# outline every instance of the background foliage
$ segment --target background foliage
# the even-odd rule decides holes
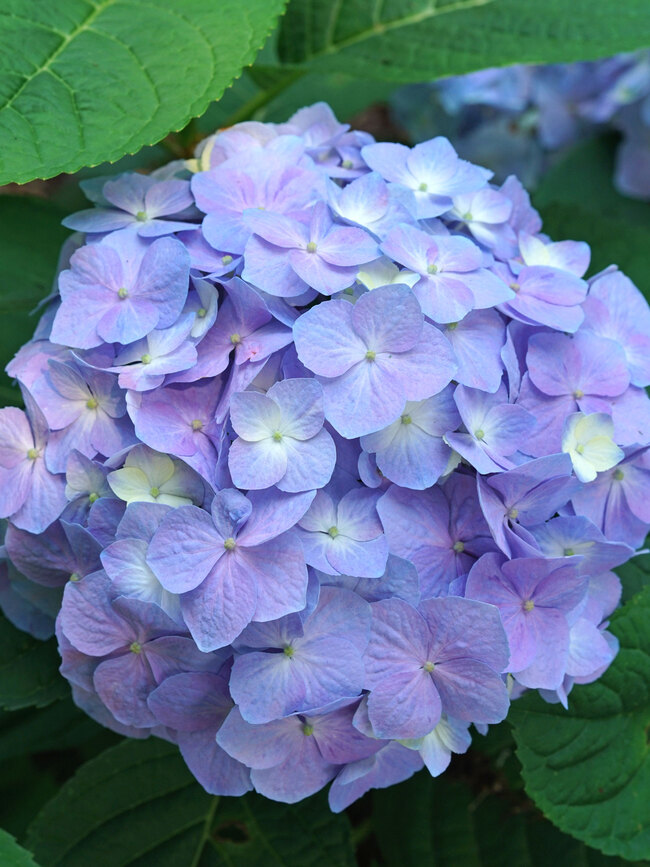
[[[10,867],[122,867],[211,867],[217,865],[316,867],[360,865],[459,867],[617,867],[650,859],[648,734],[650,730],[650,555],[642,555],[621,568],[625,604],[611,620],[622,651],[599,683],[573,689],[569,713],[530,694],[514,704],[509,721],[479,736],[469,754],[455,758],[450,771],[435,781],[424,771],[402,785],[369,794],[342,815],[331,815],[321,794],[291,808],[250,794],[240,799],[210,797],[194,782],[174,747],[159,740],[126,741],[96,725],[74,706],[58,669],[56,644],[36,642],[0,618],[0,826],[0,864]],[[407,140],[389,121],[383,103],[397,84],[516,62],[554,62],[591,59],[645,46],[650,32],[650,11],[646,0],[350,0],[280,0],[65,0],[57,3],[5,0],[0,9],[0,184],[11,184],[0,191],[0,353],[3,366],[35,328],[29,313],[49,293],[64,231],[61,216],[83,205],[77,180],[109,170],[148,169],[190,153],[206,133],[244,119],[284,120],[299,107],[323,98],[342,119],[370,129],[379,139]],[[598,139],[580,145],[549,172],[533,198],[552,237],[588,240],[592,247],[592,274],[616,261],[648,296],[650,205],[621,198],[611,187],[614,140]],[[0,403],[20,404],[20,395],[3,373],[0,383]],[[52,182],[10,186],[59,175]]]

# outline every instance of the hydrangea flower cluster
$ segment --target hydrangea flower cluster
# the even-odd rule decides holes
[[[245,122],[206,139],[193,161],[174,163],[146,177],[132,172],[84,185],[94,207],[65,219],[75,233],[64,249],[57,285],[34,335],[7,367],[23,392],[25,407],[0,410],[0,516],[8,519],[0,580],[0,604],[13,623],[43,638],[56,631],[65,675],[78,705],[99,722],[130,737],[160,736],[178,744],[191,771],[209,792],[237,796],[252,788],[273,799],[294,803],[331,782],[329,805],[339,812],[371,787],[388,787],[425,766],[435,776],[470,745],[470,729],[503,721],[511,701],[527,688],[566,705],[572,685],[596,680],[616,655],[617,641],[606,628],[621,591],[612,569],[632,557],[650,525],[650,399],[650,309],[630,280],[614,267],[585,281],[590,253],[584,242],[550,241],[517,178],[493,186],[488,171],[460,159],[444,137],[409,147],[379,142],[338,122],[327,105],[317,103],[280,125]]]
[[[590,62],[542,65],[519,65],[483,70],[426,84],[411,85],[397,91],[392,100],[392,109],[397,121],[409,131],[416,141],[442,131],[456,142],[459,153],[465,158],[487,163],[501,179],[514,172],[529,189],[534,185],[550,160],[576,142],[609,129],[620,133],[623,139],[617,149],[614,182],[621,194],[641,199],[650,200],[650,52],[643,51]]]

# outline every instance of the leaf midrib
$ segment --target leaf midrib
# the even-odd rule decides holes
[[[328,21],[328,41],[325,46],[317,51],[311,51],[306,55],[301,63],[335,54],[349,47],[382,35],[388,32],[412,25],[421,23],[431,18],[458,11],[484,6],[496,1],[494,0],[458,0],[439,9],[433,1],[424,9],[411,15],[385,22],[375,21],[372,26],[360,31],[354,35],[336,42],[332,41],[338,21],[338,14]],[[341,2],[337,7],[337,12],[345,5]]]

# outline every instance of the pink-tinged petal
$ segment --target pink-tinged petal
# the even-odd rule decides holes
[[[339,503],[337,511],[336,525],[341,532],[352,539],[359,541],[369,541],[376,538],[382,534],[382,526],[376,508],[380,496],[378,492],[362,488],[356,488],[345,494]]]
[[[363,230],[359,228],[335,227],[327,233],[325,238],[318,242],[318,255],[331,264],[341,266],[356,266],[370,261],[377,258],[380,254],[376,242]]]
[[[165,589],[177,593],[184,593],[197,587],[208,574],[219,558],[226,553],[222,539],[208,513],[194,506],[182,506],[167,513],[151,541],[147,561]]]
[[[385,371],[386,363],[381,366],[374,361],[364,359],[342,375],[332,379],[322,379],[321,383],[323,387],[325,416],[339,434],[349,439],[371,433],[395,421],[403,410],[406,399],[402,382],[395,377],[391,370]]]
[[[493,605],[457,597],[447,597],[427,600],[421,603],[419,610],[429,626],[432,638],[428,652],[432,661],[441,663],[470,655],[481,659],[494,670],[501,672],[507,668],[509,656],[508,643],[501,622],[498,609]]]
[[[307,227],[302,223],[289,217],[280,214],[251,209],[246,212],[245,216],[247,224],[252,231],[271,244],[284,248],[305,248],[310,239]]]
[[[574,339],[580,355],[581,363],[581,390],[587,395],[595,395],[611,397],[615,397],[623,393],[629,384],[629,374],[624,352],[621,346],[616,342],[587,333],[576,334]]]
[[[322,407],[322,386],[314,379],[285,379],[274,384],[266,394],[279,406],[282,416],[282,433],[298,440],[306,440],[316,435],[322,427],[324,422],[324,415]]]
[[[274,490],[267,490],[258,492],[251,492],[249,499],[253,507],[251,516],[239,534],[237,540],[239,545],[249,547],[259,545],[278,536],[293,527],[303,516],[310,506],[315,496],[315,491],[310,491],[299,493],[286,493]]]
[[[245,252],[245,264],[242,274],[243,279],[274,296],[289,298],[299,295],[307,288],[307,284],[297,275],[290,263],[287,250],[273,245],[254,235],[247,242]]]
[[[404,145],[392,143],[373,143],[362,148],[361,155],[363,159],[370,168],[378,173],[387,180],[407,186],[413,185],[414,179],[406,164],[407,159],[410,153],[410,149]]]
[[[422,737],[434,729],[440,719],[442,708],[440,697],[431,677],[428,673],[421,670],[396,672],[391,674],[371,689],[368,699],[368,713],[375,736],[382,738],[398,738],[402,739]]]
[[[336,463],[336,449],[333,439],[327,431],[322,428],[317,435],[308,440],[302,441],[284,438],[283,442],[287,459],[286,471],[277,484],[280,490],[290,492],[296,492],[321,488],[329,482]]]
[[[422,665],[426,662],[429,642],[429,634],[426,622],[416,609],[404,601],[395,598],[371,604],[372,619],[370,640],[364,658],[366,670],[365,688],[372,690],[395,672],[405,672],[410,676],[419,675]]]
[[[269,437],[263,440],[252,442],[239,438],[231,445],[228,456],[228,466],[234,485],[240,488],[248,490],[259,490],[268,488],[280,481],[286,473],[287,467],[287,449],[284,442]]]
[[[167,215],[177,214],[195,203],[190,191],[190,182],[183,180],[171,179],[153,184],[145,193],[144,199],[145,211],[150,218]]]
[[[178,743],[182,756],[191,772],[208,793],[221,796],[241,796],[252,789],[249,768],[227,754],[215,741],[215,732],[212,728],[196,732],[178,732]]]
[[[0,466],[4,468],[11,468],[16,467],[26,460],[28,450],[34,447],[34,437],[27,417],[24,411],[14,407],[8,407],[0,410]]]
[[[594,624],[584,618],[579,618],[570,630],[569,649],[566,665],[566,673],[573,677],[585,677],[607,665],[612,661],[614,653],[603,634]]]
[[[435,322],[445,324],[462,320],[474,307],[474,298],[473,294],[463,281],[463,274],[460,279],[443,273],[432,277],[426,276],[415,284],[412,291],[416,296],[424,313]]]
[[[365,293],[352,308],[352,326],[364,342],[368,349],[376,353],[402,353],[413,348],[422,334],[423,318],[418,301],[408,287],[397,284],[392,286],[381,287],[371,292]]]
[[[295,751],[282,764],[267,770],[251,770],[251,779],[256,791],[268,798],[285,803],[293,804],[317,792],[336,775],[338,767],[328,763],[324,760],[313,737],[303,735],[302,740]]]
[[[343,374],[365,357],[368,348],[355,331],[352,322],[353,306],[345,301],[334,300],[319,304],[306,312],[295,322],[293,330],[296,348],[300,361],[316,374],[333,377]]]
[[[302,723],[297,717],[278,719],[259,726],[246,722],[243,718],[237,705],[231,711],[219,730],[216,739],[217,743],[232,756],[252,768],[261,769],[274,767],[281,763],[296,749],[296,745],[302,735]]]
[[[292,268],[304,283],[323,295],[330,295],[344,290],[353,283],[358,271],[358,266],[344,267],[334,264],[330,264],[316,253],[296,249],[288,251],[288,259]]]
[[[22,460],[20,463],[9,469],[0,467],[0,517],[6,518],[14,515],[22,508],[29,495],[32,484],[32,472],[31,461]]]
[[[426,273],[430,258],[432,262],[437,256],[438,248],[436,239],[427,233],[407,225],[403,224],[391,229],[381,245],[381,250],[388,256],[416,273]]]
[[[355,645],[360,653],[365,650],[368,640],[371,612],[367,602],[351,591],[345,589],[323,586],[321,590],[317,608],[310,617],[305,626],[311,640],[317,637],[330,638],[335,637],[342,638]]]
[[[458,363],[458,370],[455,377],[461,384],[492,393],[498,390],[501,381],[503,364],[499,355],[505,341],[505,326],[500,316],[494,310],[482,310],[472,312],[454,327],[449,326],[444,332],[451,345]]]
[[[386,371],[394,369],[399,372],[407,400],[418,401],[437,395],[450,381],[456,372],[457,366],[453,351],[448,341],[438,329],[425,323],[421,338],[413,349],[390,358],[385,355],[379,357],[378,362]]]
[[[358,542],[339,534],[327,547],[326,556],[329,563],[339,574],[350,574],[358,577],[379,578],[384,574],[388,555],[388,543],[384,536],[365,542]]]
[[[506,717],[509,707],[509,695],[503,679],[489,667],[476,659],[464,658],[457,658],[437,664],[432,674],[433,679],[440,696],[443,711],[464,721],[488,724],[500,722]]]
[[[138,652],[127,651],[127,653],[101,662],[95,672],[93,680],[98,695],[118,721],[124,724],[139,727],[156,725],[156,719],[147,704],[147,698],[156,685],[155,681],[142,651]]]
[[[69,582],[65,588],[62,608],[59,616],[63,633],[76,649],[91,656],[104,656],[122,648],[126,648],[135,638],[135,633],[130,624],[117,614],[111,605],[110,579],[101,573],[97,573],[78,582]]]
[[[12,522],[18,527],[34,533],[41,533],[61,514],[67,503],[67,498],[65,494],[65,477],[61,474],[51,474],[42,458],[38,458],[33,462],[30,490],[24,503],[11,517]]]
[[[228,645],[237,638],[253,617],[257,604],[257,583],[235,552],[228,552],[227,556],[221,558],[201,584],[181,597],[181,606],[184,619],[197,646],[202,652],[209,652]]]
[[[530,325],[542,325],[569,333],[575,333],[584,321],[584,314],[582,308],[577,305],[571,307],[558,305],[536,297],[519,292],[513,300],[505,303],[500,307],[502,312],[515,319]]]
[[[528,628],[534,634],[538,649],[543,652],[538,652],[533,662],[524,669],[519,671],[512,671],[519,683],[530,688],[557,689],[563,681],[568,658],[569,642],[569,628],[564,613],[547,608],[542,615],[528,619]],[[535,614],[535,608],[531,613]]]
[[[301,611],[305,608],[308,577],[303,551],[297,534],[289,531],[258,547],[248,548],[240,548],[237,555],[238,563],[257,584],[257,603],[252,619],[256,621],[270,621],[293,612]]]
[[[102,340],[96,330],[97,323],[114,305],[117,295],[100,286],[92,286],[88,287],[80,285],[75,292],[64,298],[56,314],[51,331],[51,340],[57,343],[82,349],[92,348],[101,344]],[[63,273],[60,279],[60,286],[63,285]],[[86,315],[80,315],[81,310],[86,311]],[[88,311],[92,311],[92,315],[88,315]]]

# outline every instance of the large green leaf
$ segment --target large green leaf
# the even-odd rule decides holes
[[[225,865],[249,867],[352,867],[354,862],[346,817],[330,814],[323,796],[317,796],[292,807],[250,795],[239,798],[212,798],[195,782],[174,746],[155,739],[124,742],[85,764],[36,818],[28,834],[28,844],[43,867],[136,867],[221,867]]]
[[[544,819],[525,798],[504,788],[500,777],[475,764],[469,784],[450,777],[455,769],[434,780],[424,771],[403,784],[373,793],[373,830],[386,867],[527,867],[626,867],[621,859],[607,857],[564,834]]]
[[[50,3],[31,0],[5,0],[0,9],[0,184],[45,177],[118,158],[153,143],[201,113],[254,58],[284,7],[284,0],[155,0],[59,0]]]
[[[588,686],[576,686],[570,696],[570,710],[544,703],[536,694],[527,695],[513,704],[511,713],[526,790],[540,808],[559,828],[608,854],[616,854],[629,859],[650,858],[650,825],[647,820],[650,789],[650,761],[648,745],[650,716],[650,588],[646,588],[612,616],[611,630],[619,639],[621,647],[616,660],[598,681]]]
[[[4,830],[0,829],[0,864],[4,867],[37,867],[36,863],[29,852],[23,848],[15,841],[13,837]]]
[[[30,706],[41,707],[70,693],[68,685],[59,673],[60,659],[54,639],[45,642],[34,639],[30,635],[15,628],[4,616],[0,615],[0,709],[15,710]]]
[[[62,751],[76,749],[93,741],[101,744],[103,748],[111,745],[118,738],[112,732],[96,723],[72,702],[71,698],[65,698],[37,710],[32,708],[8,712],[0,712],[0,761],[36,753]]]
[[[622,587],[622,601],[626,602],[650,584],[650,541],[650,535],[648,535],[642,548],[646,553],[638,554],[621,566],[615,570],[621,579]]]
[[[412,0],[291,0],[280,34],[279,49],[283,63],[308,64],[325,69],[337,69],[348,73],[403,82],[418,81],[518,62],[554,62],[593,58],[646,46],[650,17],[647,0],[544,0]]]

